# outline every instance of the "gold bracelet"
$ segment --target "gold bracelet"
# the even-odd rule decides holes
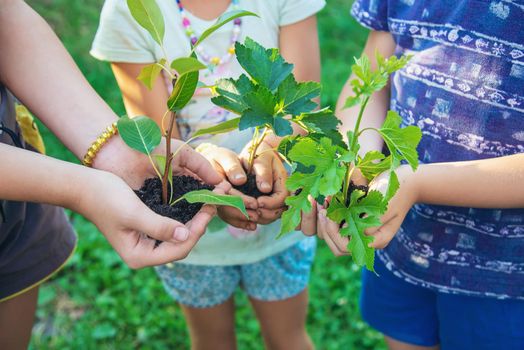
[[[114,123],[107,127],[105,131],[95,140],[89,148],[84,157],[82,162],[86,167],[91,167],[95,157],[105,143],[113,136],[118,133],[117,125],[116,121]]]

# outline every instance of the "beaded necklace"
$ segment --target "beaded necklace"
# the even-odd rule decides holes
[[[230,45],[226,53],[222,57],[216,56],[211,56],[205,52],[203,45],[201,44],[195,49],[200,58],[208,65],[211,70],[216,67],[229,61],[235,52],[235,44],[240,36],[242,20],[238,18],[232,23],[234,24],[231,36]],[[191,23],[183,6],[180,0],[176,0],[182,19],[182,24],[185,30],[186,35],[189,39],[192,46],[199,40],[191,26]],[[239,0],[232,0],[233,10],[238,10],[238,6]]]

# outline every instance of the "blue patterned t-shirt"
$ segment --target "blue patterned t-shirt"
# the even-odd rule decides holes
[[[374,30],[391,32],[396,42],[396,54],[408,53],[414,55],[409,64],[391,78],[391,108],[399,112],[405,125],[417,125],[423,130],[423,137],[419,147],[420,161],[424,163],[463,161],[499,157],[524,152],[524,0],[356,0],[351,13],[361,24]],[[386,249],[376,254],[391,271],[408,282],[443,292],[490,297],[524,299],[524,209],[483,209],[440,206],[418,204],[412,208],[395,238]],[[479,191],[492,191],[487,187]]]

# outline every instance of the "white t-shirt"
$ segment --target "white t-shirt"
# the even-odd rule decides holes
[[[268,225],[259,225],[256,232],[243,231],[227,225],[219,219],[214,219],[206,233],[183,262],[191,264],[208,265],[232,265],[253,263],[280,252],[304,238],[300,232],[291,233],[278,240],[276,238],[280,228],[280,220]],[[163,53],[159,45],[133,19],[124,0],[106,0],[101,15],[100,24],[90,52],[95,58],[112,62],[151,63],[163,58]],[[280,27],[298,22],[319,12],[325,5],[325,0],[239,0],[239,8],[256,13],[261,17],[242,17],[240,40],[242,43],[245,37],[250,37],[267,48],[278,47]],[[183,139],[187,139],[197,130],[215,125],[237,116],[214,105],[210,99],[209,89],[199,89],[189,104],[177,116],[177,124]],[[163,14],[166,27],[164,42],[169,61],[179,57],[189,56],[190,50],[190,43],[182,23],[182,19],[175,0],[156,0]],[[252,135],[252,130],[243,130],[225,134],[199,138],[192,145],[208,142],[240,152]],[[202,45],[207,55],[223,57],[229,48],[233,26],[232,22],[220,29],[204,41]],[[244,71],[234,58],[228,62],[220,65],[212,72],[201,72],[201,81],[213,83],[218,78],[237,77]],[[198,36],[215,22],[201,19],[186,11],[192,28]]]

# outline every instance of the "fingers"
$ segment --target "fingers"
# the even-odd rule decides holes
[[[304,234],[308,236],[312,236],[316,234],[317,232],[317,206],[315,201],[310,197],[310,202],[312,202],[312,210],[308,213],[301,212],[301,218],[302,216],[300,228],[303,233]]]
[[[220,154],[215,155],[213,159],[215,163],[219,165],[222,169],[224,173],[227,177],[230,183],[234,185],[242,185],[247,181],[247,177],[243,167],[237,155],[233,152],[224,148],[220,148],[220,149],[214,152],[220,152]]]
[[[283,212],[286,209],[283,207],[276,209],[265,209],[261,208],[257,209],[258,217],[257,223],[265,225],[269,224],[277,220],[281,217]]]
[[[264,193],[270,193],[273,188],[273,174],[274,176],[273,167],[273,157],[272,152],[269,152],[258,155],[255,159],[253,165],[253,171],[256,176],[256,180],[257,186],[260,191]]]
[[[183,224],[175,220],[156,214],[141,202],[137,205],[137,209],[133,211],[133,214],[129,222],[129,227],[136,231],[141,232],[154,239],[167,242],[179,242],[187,240],[190,234],[189,229]]]
[[[381,226],[375,229],[366,230],[366,234],[374,237],[373,242],[369,246],[376,249],[384,249],[390,242],[396,234],[402,223],[403,218],[396,216],[391,219],[387,221]]]
[[[188,146],[184,145],[180,146],[180,142],[172,141],[175,146],[183,147],[178,153],[173,162],[174,166],[187,169],[199,177],[205,182],[212,185],[216,185],[220,183],[223,179],[215,170],[209,161],[203,156]]]
[[[285,182],[287,178],[287,173],[280,159],[273,154],[273,163],[272,167],[273,175],[273,193],[269,196],[263,196],[258,198],[257,201],[260,208],[271,209],[278,209],[285,206],[285,200],[289,193],[285,185]]]
[[[230,225],[239,228],[252,231],[256,230],[257,226],[256,222],[257,222],[259,218],[257,212],[252,210],[247,210],[249,216],[249,220],[237,209],[229,207],[218,207],[218,214],[221,219]]]
[[[318,220],[317,224],[318,236],[326,241],[327,244],[335,256],[342,256],[349,255],[347,249],[347,245],[349,242],[349,238],[340,236],[339,229],[339,225],[331,220],[327,219],[327,214],[325,209],[320,209],[318,215]]]

